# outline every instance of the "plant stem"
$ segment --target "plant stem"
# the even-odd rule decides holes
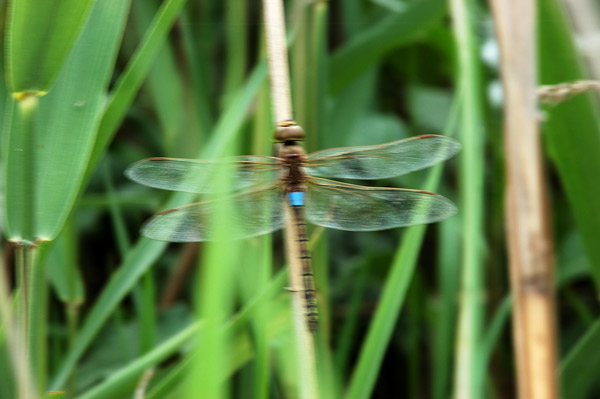
[[[300,250],[296,235],[296,231],[290,207],[286,200],[282,198],[286,216],[285,232],[286,246],[286,252],[290,273],[290,279],[292,291],[292,303],[294,324],[296,335],[295,345],[300,372],[300,380],[298,381],[299,397],[305,399],[317,399],[317,385],[314,340],[308,329],[304,316],[305,304],[304,288],[301,280],[302,270],[300,259]],[[263,4],[265,35],[269,68],[270,83],[273,115],[276,123],[293,119],[292,103],[291,98],[285,23],[282,0],[264,0]]]
[[[482,260],[483,250],[483,173],[484,167],[481,86],[478,64],[479,51],[475,37],[472,17],[475,4],[474,0],[451,0],[451,11],[458,52],[458,81],[462,99],[461,125],[463,150],[460,159],[460,171],[463,225],[461,288],[456,350],[454,397],[464,399],[472,399],[481,397],[482,381],[476,381],[477,370],[480,365],[478,350],[481,344],[481,334],[483,322],[483,264]]]
[[[514,298],[513,325],[514,348],[517,368],[518,398],[549,399],[558,398],[556,325],[554,299],[554,274],[553,243],[549,220],[546,188],[542,160],[538,121],[536,55],[535,1],[511,0],[507,1],[492,1],[496,27],[502,55],[503,84],[505,96],[505,138],[507,183],[506,208],[506,238],[509,251],[511,290]]]

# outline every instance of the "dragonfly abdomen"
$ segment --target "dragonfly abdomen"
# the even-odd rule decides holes
[[[303,212],[305,192],[300,191],[293,191],[288,193],[288,199],[293,210],[295,220],[296,232],[298,243],[301,268],[305,307],[305,315],[309,329],[312,333],[316,332],[318,321],[318,311],[316,299],[316,292],[311,262],[311,257],[308,248],[308,240],[306,230],[306,224],[304,220]]]

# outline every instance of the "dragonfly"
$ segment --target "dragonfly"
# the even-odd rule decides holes
[[[294,235],[298,241],[307,325],[311,333],[316,331],[318,320],[316,294],[307,237],[305,219],[315,225],[347,231],[373,231],[441,221],[457,213],[457,207],[448,199],[432,192],[402,188],[370,187],[335,181],[327,178],[369,180],[391,178],[428,167],[448,159],[458,153],[461,147],[457,141],[449,137],[437,135],[423,135],[384,144],[326,149],[307,155],[300,143],[306,137],[303,130],[294,120],[278,123],[274,139],[281,145],[278,156],[242,156],[209,160],[166,158],[150,158],[136,162],[126,170],[126,175],[135,182],[155,188],[201,194],[214,193],[213,177],[222,167],[230,167],[232,171],[232,192],[213,199],[182,206],[159,213],[144,224],[141,234],[152,239],[175,242],[210,241],[216,239],[215,224],[209,220],[219,206],[227,205],[236,210],[229,238],[242,239],[276,231],[286,224],[285,206],[289,206]]]

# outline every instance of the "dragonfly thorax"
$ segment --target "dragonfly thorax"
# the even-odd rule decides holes
[[[304,166],[306,163],[306,158],[304,150],[301,146],[293,144],[291,145],[283,145],[279,153],[284,171],[284,178],[290,191],[305,191],[301,188],[306,178],[304,170]]]

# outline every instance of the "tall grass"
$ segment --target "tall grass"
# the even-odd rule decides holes
[[[9,79],[0,84],[2,132],[3,239],[26,243],[42,238],[29,265],[36,279],[38,299],[17,305],[27,284],[15,268],[15,257],[23,252],[8,245],[2,247],[6,294],[0,289],[0,398],[32,397],[27,388],[40,392],[64,390],[70,398],[195,398],[199,397],[294,398],[302,385],[293,348],[293,330],[281,234],[235,242],[212,244],[201,244],[196,257],[194,247],[149,240],[138,235],[142,222],[158,211],[195,201],[194,195],[144,188],[124,179],[123,169],[143,157],[162,156],[212,158],[234,153],[271,154],[272,120],[259,4],[215,1],[150,0],[79,2],[65,13],[45,13],[23,0],[2,2],[3,73]],[[323,398],[450,397],[456,389],[455,376],[464,374],[482,383],[468,397],[515,397],[512,348],[508,326],[510,298],[504,237],[502,109],[484,94],[498,78],[498,70],[478,58],[481,43],[491,44],[490,11],[479,5],[471,10],[473,45],[456,42],[445,0],[354,2],[286,2],[294,116],[306,130],[308,151],[335,146],[378,144],[418,134],[455,134],[461,141],[475,105],[480,109],[475,128],[489,132],[472,148],[437,169],[377,183],[438,191],[459,204],[461,216],[479,212],[484,231],[467,227],[469,221],[459,216],[436,225],[372,233],[313,230],[312,239],[321,323],[315,338],[319,392]],[[600,344],[597,304],[598,274],[596,176],[599,158],[597,98],[580,96],[546,110],[544,166],[549,175],[551,210],[557,256],[557,311],[560,342],[560,378],[565,397],[593,398],[599,396],[597,351]],[[540,68],[544,84],[585,78],[567,16],[555,0],[543,0],[540,9]],[[467,260],[458,248],[470,248],[474,234],[483,246],[472,250],[485,274],[484,312],[476,342],[468,342],[480,350],[477,367],[458,369],[457,310],[463,299],[457,277]],[[458,79],[473,78],[456,59],[469,50],[474,67],[482,70],[480,85],[467,94]],[[28,344],[29,358],[14,351],[20,319],[34,314]],[[40,103],[28,120],[22,118],[23,99],[34,98]],[[464,156],[483,161],[474,177]],[[483,211],[465,202],[467,195],[484,200]],[[234,222],[226,210],[214,216],[225,226]],[[571,61],[555,62],[558,53]]]

